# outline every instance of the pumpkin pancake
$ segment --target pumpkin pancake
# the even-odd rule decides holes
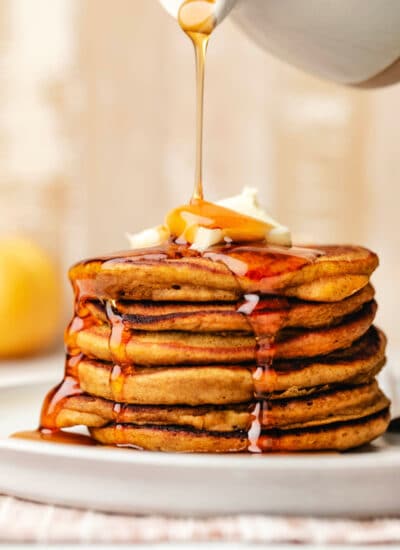
[[[144,425],[173,425],[188,426],[197,430],[224,432],[250,429],[254,416],[254,403],[239,405],[229,405],[225,407],[207,406],[200,407],[176,406],[172,407],[160,406],[138,406],[116,403],[87,395],[67,397],[55,420],[57,427],[69,427],[77,425],[85,425],[89,427],[102,427],[110,423]],[[388,407],[390,402],[379,389],[376,380],[370,384],[342,389],[338,388],[303,398],[269,401],[264,401],[259,421],[263,428],[273,428],[290,429],[327,424],[340,421],[356,419],[373,414]]]
[[[353,294],[368,284],[370,276],[378,264],[377,256],[365,248],[354,246],[324,246],[303,250],[274,247],[261,244],[254,246],[229,246],[212,248],[201,256],[188,248],[174,246],[144,250],[136,250],[81,262],[72,267],[69,274],[77,296],[97,299],[207,302],[218,301],[237,301],[245,293],[276,294],[314,301],[339,301]]]
[[[209,248],[201,254],[187,246],[169,242],[159,247],[131,251],[80,262],[71,268],[70,277],[75,295],[75,315],[65,334],[67,357],[64,381],[47,395],[42,410],[41,427],[54,429],[83,425],[88,427],[94,439],[108,445],[128,446],[140,449],[177,452],[269,452],[273,451],[346,450],[371,441],[386,430],[389,420],[389,401],[379,389],[375,376],[384,365],[386,340],[383,334],[372,325],[377,307],[369,280],[378,263],[377,255],[364,248],[353,246],[326,246],[304,249],[269,246],[264,243],[244,245],[228,244]]]
[[[357,293],[339,302],[306,302],[294,299],[287,299],[279,297],[261,297],[251,315],[250,320],[246,307],[252,307],[251,301],[246,305],[246,301],[231,303],[227,302],[207,303],[184,303],[166,302],[162,303],[148,302],[128,302],[116,301],[112,306],[114,315],[120,316],[124,325],[129,329],[135,330],[158,331],[219,332],[226,332],[237,331],[251,334],[256,327],[258,335],[270,333],[277,325],[282,328],[311,328],[324,327],[339,323],[346,316],[355,312],[374,298],[374,288],[369,284]],[[92,316],[102,322],[109,324],[105,306],[99,302],[87,302],[85,306]]]
[[[94,439],[104,444],[111,445],[129,446],[140,449],[153,451],[176,452],[208,452],[217,453],[246,451],[249,447],[250,442],[246,431],[228,432],[214,432],[189,428],[185,426],[161,426],[147,425],[139,426],[132,424],[111,424],[104,427],[89,429]],[[387,408],[374,414],[359,419],[297,429],[280,430],[282,429],[263,430],[257,442],[257,447],[260,452],[283,452],[329,450],[341,451],[360,446],[373,440],[386,431],[390,418],[388,407]]]
[[[110,345],[111,329],[105,325],[94,325],[75,332],[74,327],[66,332],[66,344],[72,349],[78,349],[86,355],[107,361],[127,362],[142,365],[160,365],[230,363],[253,362],[257,358],[262,361],[267,361],[270,356],[270,341],[261,339],[256,340],[255,336],[238,333],[197,333],[132,331],[117,349],[120,356],[114,358]],[[280,332],[274,346],[274,355],[275,359],[310,357],[326,354],[348,347],[365,333],[372,324],[376,310],[375,300],[363,305],[358,312],[345,318],[341,324],[329,327],[310,330],[298,329]]]
[[[293,361],[278,360],[259,376],[255,375],[256,369],[255,365],[205,366],[151,367],[121,367],[117,369],[110,363],[84,357],[77,362],[76,375],[83,391],[112,401],[143,405],[149,404],[172,405],[181,404],[192,405],[240,403],[251,401],[255,391],[261,395],[276,394],[275,398],[292,397],[312,392],[317,388],[339,384],[346,385],[362,384],[371,381],[384,364],[386,340],[382,332],[372,327],[367,333],[348,348],[322,357]]]

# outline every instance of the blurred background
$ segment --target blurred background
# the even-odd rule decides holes
[[[188,40],[155,0],[0,0],[0,237],[25,234],[54,260],[65,292],[57,334],[72,311],[66,276],[67,267],[84,256],[127,248],[125,233],[160,223],[168,209],[188,200],[193,183],[195,103],[193,50]],[[278,61],[257,48],[232,22],[226,19],[210,41],[206,82],[205,135],[205,191],[210,201],[238,193],[244,185],[257,187],[268,211],[282,223],[289,226],[300,241],[356,243],[368,246],[380,253],[381,267],[375,278],[380,303],[379,322],[386,330],[394,347],[400,344],[396,315],[400,305],[400,292],[395,283],[400,272],[399,185],[400,126],[398,122],[400,85],[376,91],[349,89],[318,80]]]

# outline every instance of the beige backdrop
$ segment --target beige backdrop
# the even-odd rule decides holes
[[[63,267],[84,255],[125,248],[124,232],[159,223],[168,209],[187,200],[192,188],[194,153],[194,77],[193,58],[190,43],[154,0],[0,0],[0,153],[0,231],[26,230],[51,250]],[[257,186],[269,211],[303,240],[355,242],[373,247],[381,254],[382,266],[376,280],[381,302],[381,322],[388,330],[394,343],[398,338],[396,313],[400,303],[400,292],[396,283],[400,268],[398,159],[400,150],[400,126],[398,122],[400,86],[369,92],[347,89],[319,81],[277,61],[253,45],[231,22],[226,20],[210,42],[206,88],[205,151],[205,181],[207,197],[212,199],[236,193],[245,185]]]

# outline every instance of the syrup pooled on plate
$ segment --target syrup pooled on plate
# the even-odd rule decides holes
[[[57,421],[58,414],[62,411],[64,405],[68,399],[74,396],[83,394],[79,384],[79,379],[77,373],[77,367],[83,355],[80,354],[75,356],[67,356],[64,378],[60,384],[54,388],[47,394],[43,403],[42,408],[39,427],[35,430],[18,432],[12,435],[12,438],[43,442],[60,444],[94,446],[98,443],[87,435],[67,431],[59,429]]]
[[[13,438],[41,442],[72,445],[87,446],[97,446],[98,444],[94,439],[87,435],[72,432],[68,432],[64,430],[51,430],[39,428],[37,430],[17,432],[11,436]]]

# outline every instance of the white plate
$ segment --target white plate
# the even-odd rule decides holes
[[[65,356],[64,351],[61,349],[46,355],[41,355],[30,359],[0,360],[0,389],[23,385],[45,383],[55,383],[61,379],[63,375]]]
[[[400,436],[391,436],[362,451],[344,454],[258,455],[185,455],[139,452],[130,450],[45,443],[7,438],[11,432],[35,428],[42,399],[49,386],[41,384],[23,385],[1,390],[0,411],[0,491],[36,501],[91,508],[110,512],[153,513],[196,515],[243,513],[300,514],[377,516],[397,513],[400,509]]]

